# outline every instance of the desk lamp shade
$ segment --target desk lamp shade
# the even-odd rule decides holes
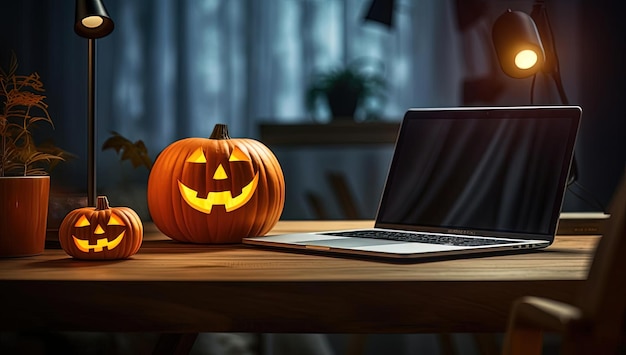
[[[393,27],[393,20],[394,0],[372,0],[367,13],[364,19],[371,21],[378,22],[389,27]]]
[[[282,212],[285,198],[285,186],[284,177],[278,161],[270,149],[256,140],[244,138],[230,138],[226,125],[218,124],[209,138],[187,138],[172,143],[160,153],[151,170],[148,180],[147,193],[148,207],[153,221],[160,231],[176,241],[195,243],[240,243],[243,237],[263,236],[276,224]]]
[[[76,33],[81,37],[93,39],[104,37],[111,33],[114,28],[114,23],[111,18],[110,18],[104,5],[100,0],[77,0],[76,3],[75,20],[75,24],[74,28]]]
[[[495,21],[492,30],[492,36],[494,45],[502,70],[509,76],[515,78],[523,78],[531,76],[538,72],[542,66],[545,60],[545,55],[541,40],[535,24],[531,17],[524,12],[508,10]]]

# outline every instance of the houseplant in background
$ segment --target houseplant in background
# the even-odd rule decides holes
[[[46,97],[40,93],[45,90],[38,74],[23,75],[17,74],[18,61],[13,53],[8,69],[0,68],[0,257],[9,257],[42,254],[45,242],[50,184],[49,171],[55,164],[64,159],[64,151],[51,144],[36,145],[33,136],[32,129],[44,123],[53,128],[53,123],[44,101]]]
[[[150,219],[146,197],[146,182],[153,163],[145,143],[140,139],[133,142],[114,130],[101,146],[102,151],[109,150],[114,150],[120,158],[119,164],[119,168],[115,169],[115,179],[109,179],[110,184],[106,185],[101,188],[105,195],[116,196],[116,201],[121,204],[132,208],[142,219],[146,220]],[[127,165],[123,163],[126,159],[130,163],[132,170]]]
[[[384,90],[386,86],[386,82],[382,73],[382,64],[365,58],[360,58],[345,66],[332,69],[328,71],[315,74],[306,92],[306,103],[307,109],[314,117],[320,101],[326,100],[333,120],[345,119],[354,120],[357,110],[361,110],[365,120],[376,116],[376,105],[381,103],[384,99]]]
[[[150,171],[153,163],[146,146],[142,140],[138,140],[133,142],[119,133],[114,131],[113,131],[108,139],[102,144],[102,150],[113,149],[120,155],[120,160],[129,160],[134,168],[143,167]]]

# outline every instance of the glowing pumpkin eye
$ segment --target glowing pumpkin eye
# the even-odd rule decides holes
[[[87,219],[83,214],[75,224],[74,227],[81,227],[90,226],[90,223],[88,219]]]
[[[107,224],[107,225],[111,225],[124,226],[125,224],[119,217],[114,214],[111,214],[111,216]]]
[[[195,163],[207,163],[206,158],[202,150],[202,148],[198,148],[188,157],[186,161],[188,162]]]
[[[231,162],[238,161],[250,161],[250,159],[242,150],[235,146],[229,158],[230,163]]]

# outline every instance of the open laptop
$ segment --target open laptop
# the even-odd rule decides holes
[[[556,231],[582,111],[579,106],[525,106],[521,107],[478,107],[411,109],[405,114],[399,130],[393,155],[373,228],[364,230],[326,231],[244,238],[243,242],[247,244],[347,255],[358,255],[397,259],[484,254],[492,252],[517,251],[547,247],[552,243]]]

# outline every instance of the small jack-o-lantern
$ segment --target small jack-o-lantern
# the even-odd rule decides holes
[[[284,177],[278,161],[272,152],[264,144],[252,139],[238,138],[230,139],[226,125],[218,124],[209,138],[188,138],[177,141],[167,147],[160,153],[149,174],[147,193],[148,205],[152,219],[157,227],[165,234],[174,240],[196,243],[239,243],[243,237],[264,235],[276,224],[282,212],[285,195]]]
[[[138,215],[131,209],[127,207],[109,207],[107,196],[97,196],[97,207],[87,207],[76,209],[68,213],[62,222],[59,229],[59,241],[66,253],[78,259],[102,260],[127,258],[135,254],[141,246],[143,238],[143,225]]]

